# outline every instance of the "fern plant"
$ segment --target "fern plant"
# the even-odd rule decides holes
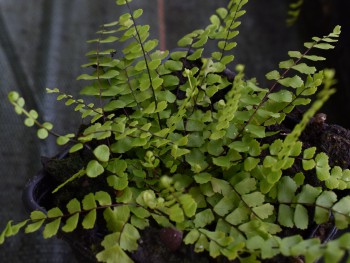
[[[88,55],[87,72],[77,78],[89,82],[80,93],[97,98],[95,103],[86,102],[81,98],[75,98],[56,89],[47,89],[80,114],[86,123],[77,134],[72,133],[61,135],[54,132],[52,123],[38,121],[36,110],[25,110],[24,99],[16,92],[10,92],[9,99],[17,113],[25,116],[24,125],[38,127],[37,134],[41,140],[50,135],[57,136],[57,145],[69,145],[69,153],[57,163],[73,158],[78,164],[59,180],[51,195],[64,198],[44,211],[33,211],[28,219],[18,223],[9,222],[0,236],[0,244],[23,228],[27,234],[43,228],[44,239],[55,236],[58,231],[69,233],[81,228],[87,230],[96,228],[99,223],[103,242],[90,248],[100,262],[132,262],[144,230],[153,225],[180,233],[182,243],[190,246],[196,253],[206,253],[212,258],[223,258],[245,262],[257,262],[269,259],[303,257],[307,263],[323,257],[326,263],[339,261],[350,249],[350,233],[330,241],[308,234],[314,225],[323,226],[330,224],[338,229],[347,228],[350,221],[350,196],[346,194],[350,186],[350,170],[338,166],[330,167],[328,154],[315,147],[306,145],[301,139],[302,132],[313,123],[313,117],[333,92],[333,70],[317,70],[310,62],[325,60],[315,51],[332,49],[340,34],[339,25],[327,36],[314,38],[305,44],[305,51],[289,51],[287,60],[280,62],[278,69],[265,74],[271,84],[270,88],[260,87],[256,79],[246,79],[243,65],[237,65],[234,73],[227,68],[234,59],[235,40],[247,0],[230,0],[227,8],[219,8],[210,18],[210,24],[183,37],[178,43],[180,48],[171,53],[157,50],[158,41],[149,37],[149,26],[138,24],[137,20],[142,14],[141,8],[134,11],[129,7],[131,0],[117,0],[117,5],[126,5],[129,11],[116,21],[102,26],[97,38],[90,41],[95,47]],[[294,118],[297,106],[308,107],[297,124],[286,125],[289,118]],[[202,55],[209,41],[217,42],[217,50],[205,59]],[[125,44],[124,49],[118,49],[118,44]]]

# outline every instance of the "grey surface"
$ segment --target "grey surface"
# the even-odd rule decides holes
[[[22,123],[23,119],[16,115],[5,97],[10,90],[18,90],[25,98],[29,107],[36,107],[43,119],[53,122],[58,133],[74,132],[81,122],[78,115],[68,111],[62,103],[56,102],[54,96],[45,94],[45,87],[57,88],[76,96],[82,84],[74,79],[84,71],[79,66],[86,61],[84,55],[90,48],[84,41],[95,37],[94,33],[100,24],[116,20],[122,10],[111,0],[0,0],[0,172],[0,230],[4,227],[8,219],[21,220],[27,217],[21,202],[21,192],[26,181],[40,169],[40,155],[50,156],[58,151],[52,140],[41,142],[35,137],[35,130],[25,127]],[[235,62],[247,64],[247,76],[256,76],[263,84],[263,76],[269,71],[277,67],[278,62],[286,58],[287,50],[296,49],[301,45],[296,27],[287,29],[284,24],[287,1],[275,0],[260,1],[252,0],[247,6],[248,12],[244,19],[238,41],[239,45],[235,52],[236,58]],[[21,235],[8,239],[4,246],[0,246],[0,262],[49,262],[75,262],[67,246],[57,239],[43,240],[39,234]],[[207,0],[165,1],[165,6],[167,41],[167,48],[174,48],[180,36],[193,30],[207,25],[208,16],[217,7],[227,2],[223,0],[217,1]],[[158,35],[158,23],[156,13],[156,0],[139,1],[135,0],[133,4],[134,8],[141,6],[144,10],[143,22],[151,24],[153,37]]]

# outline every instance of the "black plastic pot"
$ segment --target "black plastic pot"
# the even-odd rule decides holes
[[[52,200],[52,192],[57,186],[52,180],[50,175],[43,169],[38,172],[38,174],[28,181],[26,185],[22,194],[22,200],[26,209],[30,212],[37,210],[47,213],[47,208],[50,207]],[[89,248],[78,240],[76,238],[73,234],[64,232],[59,230],[56,236],[69,244],[78,262],[94,263],[97,262],[95,256]],[[64,152],[56,156],[55,158],[63,159],[67,155],[67,151]]]

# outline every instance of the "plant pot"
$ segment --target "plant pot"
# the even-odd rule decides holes
[[[52,205],[52,192],[57,186],[53,181],[50,175],[44,170],[46,169],[41,169],[38,174],[28,181],[23,191],[22,196],[22,200],[26,209],[30,212],[37,210],[47,213],[47,211]],[[95,256],[92,252],[90,248],[78,240],[76,239],[77,233],[66,233],[60,230],[57,232],[57,237],[63,240],[69,244],[78,262],[85,262],[90,263],[97,262]],[[66,156],[68,152],[64,151],[65,152],[59,154],[54,158],[62,159]]]

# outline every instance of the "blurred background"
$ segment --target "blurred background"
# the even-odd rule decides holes
[[[114,0],[0,0],[0,185],[0,230],[4,228],[8,220],[20,221],[27,217],[21,198],[22,190],[27,180],[37,173],[41,166],[40,156],[52,156],[60,150],[54,145],[53,140],[42,142],[36,138],[35,129],[24,127],[22,118],[16,115],[7,99],[8,91],[18,90],[25,99],[28,107],[37,109],[42,119],[53,123],[57,132],[62,134],[75,132],[81,123],[78,113],[75,115],[60,102],[56,102],[55,96],[45,93],[46,87],[59,89],[76,96],[84,83],[76,81],[76,77],[84,72],[80,65],[86,62],[84,54],[92,48],[85,41],[96,37],[95,33],[101,24],[114,21],[126,10],[116,5]],[[322,110],[328,117],[327,121],[350,128],[350,88],[349,78],[350,60],[350,20],[348,15],[350,10],[350,2],[339,0],[307,0],[302,8],[300,18],[293,27],[286,27],[286,21],[289,0],[250,0],[246,7],[247,13],[242,19],[241,32],[237,39],[238,47],[234,49],[235,63],[246,64],[246,77],[255,76],[262,85],[268,86],[263,77],[266,73],[278,67],[278,62],[287,59],[287,51],[301,49],[303,42],[307,41],[313,36],[322,36],[328,34],[337,23],[343,26],[341,39],[336,49],[327,53],[328,60],[321,66],[336,68],[338,81],[337,92]],[[134,0],[131,5],[133,9],[144,8],[144,14],[139,22],[150,24],[152,38],[162,37],[162,48],[171,49],[176,47],[177,40],[185,34],[207,25],[209,16],[218,8],[227,4],[228,0],[178,0],[174,1],[156,0]],[[0,262],[25,262],[30,263],[75,262],[69,247],[59,239],[44,240],[39,233],[26,236],[20,234],[16,237],[8,239],[4,245],[0,247]]]

